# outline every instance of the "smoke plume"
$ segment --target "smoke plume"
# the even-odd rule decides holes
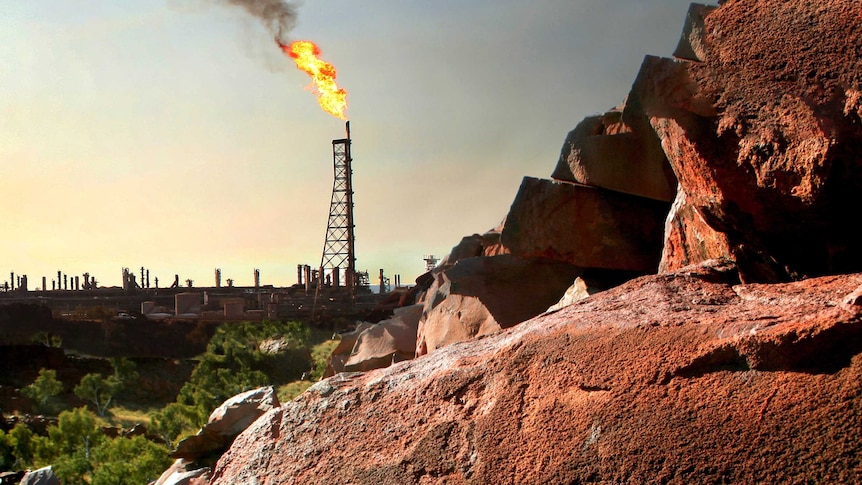
[[[270,31],[279,44],[286,44],[288,34],[296,24],[297,10],[297,5],[281,0],[220,0],[222,3],[239,7],[260,20]]]

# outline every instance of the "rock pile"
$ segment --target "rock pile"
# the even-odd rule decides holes
[[[646,57],[625,101],[608,112],[582,120],[567,137],[550,181],[526,177],[503,223],[492,231],[465,237],[436,269],[421,279],[415,353],[424,357],[365,374],[342,373],[317,384],[298,399],[264,415],[242,434],[214,468],[211,483],[788,483],[795,482],[854,483],[862,481],[862,272],[862,257],[854,223],[862,192],[862,4],[856,0],[789,2],[782,0],[728,0],[719,7],[691,5],[674,58]],[[358,334],[350,353],[367,355],[358,371],[395,361],[364,351]],[[380,329],[375,335],[396,340]]]

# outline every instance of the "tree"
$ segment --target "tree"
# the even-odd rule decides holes
[[[63,387],[62,383],[58,380],[56,370],[41,368],[39,374],[35,381],[21,390],[22,394],[34,401],[34,409],[43,413],[51,413],[56,411],[59,406],[56,400],[56,396],[62,391]]]
[[[8,434],[6,437],[8,445],[11,450],[12,457],[14,458],[13,467],[20,469],[26,468],[32,464],[34,456],[33,443],[33,433],[28,426],[22,423],[18,423]]]
[[[49,426],[47,430],[48,437],[33,437],[33,461],[35,466],[53,465],[53,469],[64,485],[87,485],[84,477],[93,471],[90,462],[91,451],[100,444],[104,439],[94,414],[82,407],[60,413],[57,425]]]
[[[59,348],[62,346],[62,338],[59,336],[46,331],[41,331],[34,334],[31,338],[31,342],[36,343],[40,343],[48,347],[52,347]]]
[[[100,373],[91,373],[84,376],[74,390],[75,395],[84,400],[93,404],[99,416],[104,416],[107,410],[110,406],[116,393],[122,388],[122,384],[116,376],[111,376],[104,379]]]
[[[93,450],[90,461],[92,485],[138,485],[154,481],[172,462],[165,447],[149,441],[144,436],[135,436],[131,438],[122,437],[106,440]]]
[[[168,447],[173,449],[178,438],[185,433],[192,434],[199,428],[199,414],[194,406],[177,403],[171,403],[161,410],[151,414],[151,419],[150,424],[147,429],[151,432],[156,433]]]

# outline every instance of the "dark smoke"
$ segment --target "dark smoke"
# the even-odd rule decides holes
[[[297,13],[297,9],[296,5],[280,0],[219,0],[223,3],[240,7],[248,13],[261,20],[274,36],[276,41],[281,44],[286,44],[288,34],[296,24]]]

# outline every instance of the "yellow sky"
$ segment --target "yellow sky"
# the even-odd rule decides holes
[[[104,285],[119,285],[122,267],[146,267],[166,285],[177,275],[211,286],[215,267],[239,285],[251,285],[254,267],[260,269],[263,284],[294,284],[297,264],[319,265],[332,187],[332,139],[343,137],[343,122],[321,111],[307,89],[308,79],[278,50],[265,28],[235,8],[201,0],[125,0],[116,2],[32,0],[0,3],[0,196],[4,200],[0,230],[0,284],[13,272],[29,275],[31,289],[41,285],[41,276],[93,274]],[[409,283],[424,270],[424,254],[444,255],[464,236],[492,228],[504,217],[523,175],[549,177],[566,134],[582,117],[611,108],[624,98],[644,54],[670,55],[678,38],[688,1],[580,0],[425,2],[318,0],[302,4],[293,37],[314,40],[338,70],[338,83],[347,89],[353,141],[357,268],[376,276],[379,267]]]

